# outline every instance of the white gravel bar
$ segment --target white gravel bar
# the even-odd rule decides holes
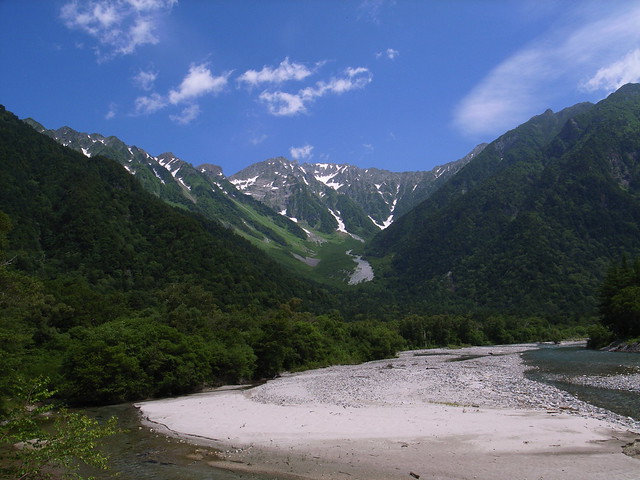
[[[224,390],[137,404],[145,421],[164,432],[219,448],[223,459],[212,466],[265,474],[280,478],[313,479],[403,479],[420,478],[450,480],[531,480],[640,479],[640,459],[623,454],[623,447],[640,437],[639,423],[585,403],[554,387],[527,379],[520,354],[536,345],[513,345],[402,352],[397,358],[351,366],[339,366],[286,375],[249,390]]]

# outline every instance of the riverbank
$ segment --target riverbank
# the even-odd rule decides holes
[[[167,432],[222,449],[221,460],[210,463],[215,467],[271,473],[281,478],[409,479],[413,477],[445,479],[574,479],[603,478],[636,479],[640,460],[623,454],[622,447],[640,436],[638,423],[587,404],[558,389],[525,378],[520,353],[535,345],[478,347],[456,350],[441,349],[402,353],[398,358],[359,365],[334,367],[285,376],[249,390],[228,390],[139,404],[142,416]]]

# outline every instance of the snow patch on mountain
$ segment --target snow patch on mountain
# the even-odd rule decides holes
[[[152,169],[154,174],[155,174],[156,177],[160,180],[162,184],[166,184],[165,182],[155,169]]]
[[[344,233],[348,234],[349,233],[346,229],[345,225],[342,219],[342,218],[337,214],[341,212],[336,213],[334,210],[330,209],[327,209],[336,220],[338,224],[338,226],[337,230]]]
[[[183,186],[189,190],[191,190],[192,187],[188,185],[184,182],[183,178],[177,178],[177,179]],[[175,178],[175,175],[174,176]]]
[[[230,179],[230,182],[240,190],[243,191],[256,184],[257,180],[258,180],[259,176],[256,176],[251,178],[245,179]]]

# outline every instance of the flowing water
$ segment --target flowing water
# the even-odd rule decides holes
[[[198,446],[173,438],[167,437],[141,425],[138,410],[130,404],[86,409],[86,414],[99,420],[114,416],[118,417],[122,432],[104,440],[104,446],[102,450],[110,456],[110,470],[106,472],[90,470],[82,473],[93,476],[98,480],[116,479],[127,480],[266,480],[267,477],[242,473],[235,473],[215,467],[217,455],[215,449],[204,446]],[[267,478],[274,480],[276,477],[271,476]]]
[[[609,352],[587,349],[583,347],[544,346],[539,349],[528,351],[522,354],[526,364],[537,368],[531,370],[525,375],[531,379],[549,384],[568,392],[581,400],[624,416],[640,421],[640,353]]]

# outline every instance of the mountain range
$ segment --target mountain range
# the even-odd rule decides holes
[[[364,169],[347,164],[313,163],[299,164],[281,157],[254,164],[231,176],[230,181],[239,189],[295,221],[301,221],[310,227],[325,233],[330,233],[336,230],[357,235],[362,238],[369,238],[379,231],[386,228],[396,219],[427,198],[485,147],[483,143],[463,158],[437,167],[430,171],[404,172],[394,172],[374,168]]]
[[[277,158],[261,161],[227,178],[219,167],[208,165],[194,166],[169,153],[153,156],[114,137],[81,133],[66,127],[51,131],[29,118],[27,124],[89,157],[100,155],[114,159],[138,179],[145,189],[168,204],[203,215],[239,233],[299,275],[343,286],[350,282],[360,262],[369,261],[375,274],[364,277],[369,283],[355,287],[360,296],[359,307],[374,297],[394,312],[488,311],[516,314],[526,312],[548,316],[561,315],[589,316],[595,313],[598,287],[608,267],[623,255],[640,256],[640,86],[628,84],[597,104],[581,103],[555,113],[549,109],[487,144],[480,145],[467,156],[427,172],[392,172],[337,164],[303,163]]]
[[[386,289],[403,291],[416,309],[437,310],[456,304],[466,311],[490,310],[513,314],[533,312],[550,316],[566,315],[585,316],[596,312],[599,286],[607,269],[625,255],[632,257],[640,255],[640,85],[628,84],[597,104],[582,103],[555,113],[549,110],[499,137],[427,200],[400,218],[368,244],[366,252],[371,262],[380,265],[379,274],[387,279]]]
[[[7,367],[0,372],[0,401],[11,396],[8,387],[18,377],[50,376],[64,400],[74,403],[115,403],[191,392],[213,385],[269,378],[283,371],[387,358],[401,349],[441,345],[533,342],[588,335],[598,313],[599,291],[606,275],[611,313],[623,312],[620,331],[631,332],[638,319],[637,286],[625,283],[638,264],[623,259],[640,258],[640,85],[626,85],[595,105],[587,103],[538,115],[442,170],[399,174],[344,165],[300,164],[282,159],[269,159],[227,179],[215,165],[193,166],[169,153],[154,156],[111,137],[80,133],[67,128],[49,132],[33,120],[24,122],[0,106],[0,339],[0,358]],[[608,339],[606,327],[600,326],[601,338]]]
[[[204,286],[211,291],[219,309],[235,304],[243,305],[252,298],[271,305],[286,301],[293,295],[302,298],[316,287],[288,272],[219,222],[208,219],[204,215],[173,207],[153,193],[119,164],[103,156],[90,157],[63,146],[40,134],[1,108],[0,139],[2,162],[0,166],[0,210],[8,215],[13,226],[9,232],[9,256],[16,258],[12,263],[20,270],[62,282],[57,288],[66,291],[65,283],[82,292],[89,284],[96,293],[113,291],[134,292],[140,300],[147,293],[182,283]],[[91,305],[90,295],[83,299],[83,305],[74,305],[75,312],[62,313],[62,319],[67,315],[78,316],[80,311],[96,317],[117,309],[118,300],[114,298],[111,307]],[[182,174],[179,162],[162,155],[159,160],[173,167],[177,178],[189,180],[190,169]],[[167,188],[172,184],[164,177]],[[162,176],[162,170],[152,170]]]
[[[319,280],[338,284],[350,282],[358,264],[352,252],[360,250],[363,242],[391,224],[394,220],[427,198],[486,146],[480,145],[462,159],[437,167],[431,171],[398,173],[379,169],[361,169],[351,165],[299,163],[278,157],[254,164],[228,178],[219,166],[208,164],[195,166],[168,152],[155,156],[133,145],[127,145],[116,137],[79,132],[67,126],[52,130],[29,118],[24,121],[39,132],[89,157],[103,156],[118,162],[141,182],[145,189],[171,205],[199,213],[228,227],[266,251],[274,258]],[[328,255],[331,261],[324,261],[321,268],[315,268]]]

